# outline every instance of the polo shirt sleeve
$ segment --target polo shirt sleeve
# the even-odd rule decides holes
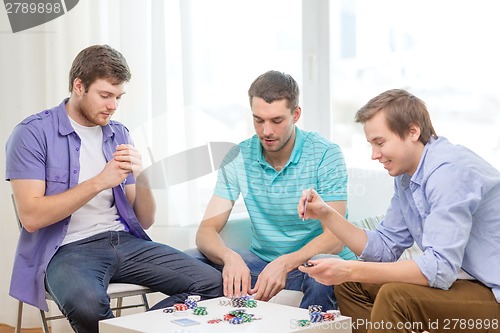
[[[343,201],[348,199],[347,191],[348,175],[343,154],[339,146],[335,144],[331,144],[325,151],[318,168],[318,187],[316,190],[325,201]]]

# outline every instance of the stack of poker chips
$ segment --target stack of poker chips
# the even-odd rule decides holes
[[[315,323],[322,322],[323,320],[322,306],[320,305],[310,305],[308,308],[310,317],[310,321],[311,323]]]
[[[228,322],[230,324],[240,324],[248,322],[252,322],[254,319],[258,319],[259,318],[255,318],[253,314],[251,314],[247,313],[245,309],[237,309],[231,311],[225,315],[224,316],[224,320]]]
[[[193,309],[193,313],[196,315],[207,315],[208,313],[206,309],[206,307],[197,307]]]
[[[310,318],[309,322],[312,323],[316,323],[324,321],[333,321],[340,316],[340,311],[338,310],[329,310],[326,312],[322,312],[322,306],[318,305],[311,305],[308,307]]]
[[[236,297],[231,299],[231,305],[234,307],[245,307],[247,301],[251,299],[250,298],[249,296],[245,296],[241,297]]]
[[[327,312],[323,314],[323,320],[326,321],[332,321],[336,319],[341,315],[339,310],[328,310]]]
[[[305,327],[310,325],[310,321],[308,320],[298,320],[298,323],[299,327]]]
[[[196,309],[198,306],[197,302],[201,299],[201,297],[197,295],[191,295],[186,299],[184,303],[178,303],[164,309],[163,310],[164,313],[172,313],[177,316],[183,315],[187,314],[189,309]],[[204,311],[200,310],[199,310],[200,314]]]
[[[202,297],[194,295],[192,296],[188,296],[184,303],[189,309],[194,309],[198,306],[197,303],[201,298]]]

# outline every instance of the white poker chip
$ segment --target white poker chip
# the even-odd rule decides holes
[[[173,315],[176,316],[184,316],[189,314],[190,312],[190,310],[180,310],[182,311],[177,311],[173,312]]]

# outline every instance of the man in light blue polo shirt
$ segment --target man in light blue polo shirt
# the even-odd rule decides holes
[[[252,84],[248,92],[256,134],[251,138],[242,142],[228,153],[219,171],[215,190],[197,234],[196,244],[204,256],[200,257],[223,271],[224,294],[229,297],[249,294],[254,295],[255,299],[267,301],[283,289],[304,291],[301,307],[306,308],[310,305],[320,305],[326,310],[337,308],[332,287],[318,283],[296,268],[318,254],[337,254],[346,259],[355,259],[355,255],[318,221],[305,222],[297,216],[296,206],[303,189],[315,188],[331,206],[345,215],[347,195],[347,174],[343,155],[339,147],[316,133],[299,130],[295,125],[301,115],[298,84],[290,75],[275,71],[269,71],[258,77]],[[249,251],[234,250],[226,247],[219,234],[229,218],[233,205],[241,193],[252,223],[252,243]]]

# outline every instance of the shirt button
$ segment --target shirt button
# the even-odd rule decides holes
[[[45,114],[49,114],[49,111],[45,111]]]
[[[79,148],[77,146],[76,151],[79,151]]]
[[[77,170],[74,170],[73,173],[76,174],[77,172]]]

